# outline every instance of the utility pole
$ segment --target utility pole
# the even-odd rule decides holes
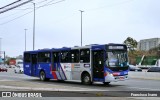
[[[23,29],[25,30],[25,52],[26,50],[26,33],[27,29]]]
[[[35,3],[32,2],[34,7],[34,11],[33,22],[33,51],[35,48]]]
[[[81,47],[82,45],[82,13],[85,11],[79,10],[81,13]]]
[[[1,46],[1,42],[2,38],[0,38],[0,59],[1,57],[1,50],[2,50]]]
[[[4,64],[4,66],[6,62],[5,61],[6,61],[5,52],[4,50]]]
[[[157,59],[160,59],[160,43],[158,46],[158,56],[159,58]]]

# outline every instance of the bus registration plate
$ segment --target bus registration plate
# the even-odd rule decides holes
[[[124,76],[120,76],[119,78],[120,80],[124,80]]]

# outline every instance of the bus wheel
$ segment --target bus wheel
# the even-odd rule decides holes
[[[90,75],[87,73],[85,73],[82,77],[82,84],[86,84],[87,85],[92,84]]]
[[[41,81],[45,81],[46,80],[46,76],[44,71],[41,71],[40,74],[40,79]]]
[[[111,83],[109,82],[103,82],[104,85],[109,85]]]

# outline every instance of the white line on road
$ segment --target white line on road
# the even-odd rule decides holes
[[[3,80],[0,80],[1,81],[15,81],[13,80],[1,79]]]
[[[156,89],[146,88],[134,87],[125,87],[128,88],[141,90],[146,90],[149,91],[147,90],[154,91],[160,91],[160,89]]]
[[[74,91],[77,91],[80,90],[80,91],[110,91],[105,89],[105,90],[102,90],[102,89],[80,88],[80,87],[74,87],[74,86],[62,86],[63,85],[47,84],[47,83],[39,83],[39,82],[33,82],[38,84],[43,84],[44,85],[45,84],[45,85],[52,85],[57,87],[63,87],[63,88],[67,88],[67,89],[64,89],[64,90],[66,90],[66,91],[73,91],[74,90]],[[22,76],[8,76],[8,75],[0,75],[0,76],[5,76],[5,77],[12,77],[12,78],[15,78],[16,77],[16,78],[25,79],[27,78],[30,79],[33,78],[33,79],[36,79],[34,77],[27,77],[27,76],[22,77]],[[36,90],[39,90],[40,89],[40,90],[47,90],[43,88],[35,88]],[[48,88],[48,91],[51,90],[53,91],[54,89],[51,88]],[[17,87],[14,88],[14,89],[21,89],[21,87],[19,88]],[[27,89],[31,89],[27,87]],[[2,80],[2,81],[5,81],[5,80]],[[12,86],[13,89],[13,86]],[[11,81],[13,81],[11,80]],[[31,82],[31,83],[33,83]],[[71,89],[71,88],[73,88]],[[72,89],[74,89],[72,90]],[[8,80],[7,80],[8,81]],[[23,89],[24,89],[24,88]],[[62,90],[63,90],[63,89]]]
[[[24,79],[28,78],[31,79],[31,78],[36,79],[34,77],[30,77],[22,75],[23,76],[14,76],[4,75],[0,75],[0,76],[7,77],[17,78]]]
[[[66,89],[65,88],[32,88],[32,87],[17,87],[17,86],[6,86],[6,85],[0,85],[0,88],[5,88],[5,89],[20,89],[20,90],[41,90],[41,91],[104,91],[104,90],[99,90],[99,89],[88,89],[88,88],[71,88],[71,87]],[[106,91],[106,90],[105,90]]]

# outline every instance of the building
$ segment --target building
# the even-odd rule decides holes
[[[24,56],[20,55],[15,58],[17,59],[23,59],[23,57]]]
[[[160,38],[152,38],[148,39],[144,39],[139,41],[138,44],[137,49],[140,50],[147,51],[153,48],[160,46]]]

